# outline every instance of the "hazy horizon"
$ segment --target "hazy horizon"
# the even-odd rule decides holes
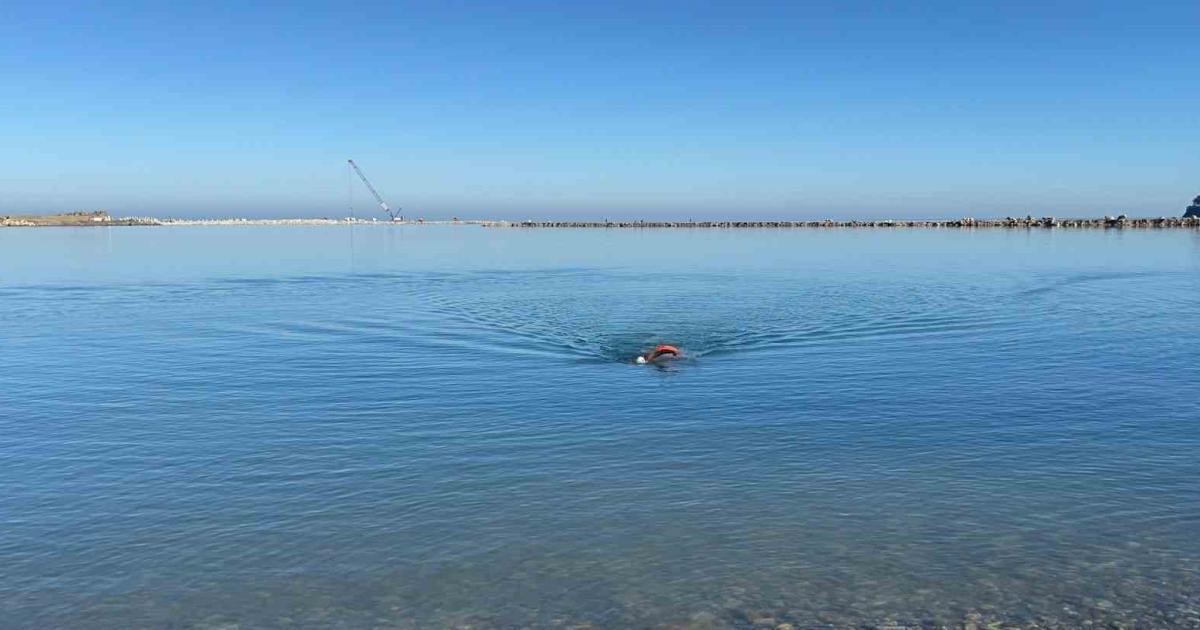
[[[345,166],[354,157],[389,203],[409,216],[432,218],[930,218],[1021,215],[1092,216],[1110,214],[1175,217],[1200,190],[1200,113],[1200,47],[1194,38],[1200,7],[1194,3],[1067,2],[1046,6],[967,6],[946,1],[883,9],[870,2],[823,7],[768,3],[745,7],[676,3],[579,5],[531,2],[512,7],[485,4],[370,4],[350,10],[321,2],[278,7],[27,5],[0,8],[0,136],[0,215],[104,209],[125,217],[308,216],[383,216]]]

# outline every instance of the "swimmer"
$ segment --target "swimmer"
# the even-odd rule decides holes
[[[651,351],[637,357],[636,364],[645,364],[663,360],[675,359],[681,357],[682,353],[675,346],[669,345],[658,345]]]

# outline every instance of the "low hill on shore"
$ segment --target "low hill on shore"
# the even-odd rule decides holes
[[[9,226],[78,226],[111,223],[112,217],[106,212],[100,211],[92,212],[75,212],[62,214],[44,215],[24,215],[0,216],[0,225]]]

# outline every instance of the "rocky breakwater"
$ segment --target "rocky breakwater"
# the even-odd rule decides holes
[[[1094,218],[1076,218],[1036,217],[988,219],[965,218],[948,220],[825,220],[803,221],[555,221],[492,222],[483,224],[488,227],[553,228],[802,228],[1041,228],[1200,228],[1200,214],[1193,216],[1181,217],[1131,218],[1126,216]]]

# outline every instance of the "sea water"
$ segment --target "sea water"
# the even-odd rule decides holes
[[[1197,627],[1200,605],[1200,233],[1186,230],[526,230],[513,227],[346,226],[0,229],[0,628],[819,627],[1142,623],[1145,627]],[[687,358],[662,366],[635,366],[634,356],[660,342],[679,345]]]

